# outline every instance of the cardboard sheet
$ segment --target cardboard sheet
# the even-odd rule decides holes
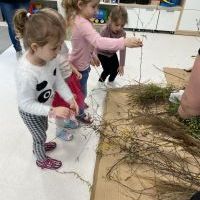
[[[189,80],[190,74],[190,72],[186,72],[184,69],[174,68],[165,67],[164,70],[165,75],[167,83],[170,85],[172,85],[176,88],[180,89],[184,88],[187,84]]]

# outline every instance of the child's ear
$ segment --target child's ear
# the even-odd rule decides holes
[[[31,48],[33,52],[37,51],[38,45],[37,43],[32,43],[31,46]]]
[[[81,10],[83,8],[83,4],[82,0],[78,0],[77,7]]]

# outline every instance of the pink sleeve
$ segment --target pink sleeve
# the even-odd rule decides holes
[[[124,39],[123,37],[115,39],[111,38],[108,38],[100,36],[100,34],[95,30],[90,22],[83,22],[80,26],[79,24],[79,29],[81,29],[80,31],[84,38],[92,45],[96,48],[102,50],[109,50],[114,51],[121,50],[125,48]]]

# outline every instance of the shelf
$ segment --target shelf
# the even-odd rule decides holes
[[[102,26],[106,25],[106,23],[100,24],[102,23],[93,23],[94,26]]]
[[[113,6],[120,5],[117,3],[112,3],[100,2],[100,5],[104,5]]]
[[[161,5],[149,4],[145,5],[133,3],[134,4],[118,3],[112,3],[100,2],[99,5],[102,6],[100,5],[107,6],[114,6],[119,5],[123,6],[127,8],[137,8],[152,9],[164,10],[171,11],[179,11],[183,9],[183,7],[181,6],[169,7],[159,6]],[[43,0],[46,2],[58,2],[55,0]],[[36,1],[37,3],[37,0]]]
[[[165,10],[170,12],[171,11],[180,11],[184,8],[181,6],[170,7],[158,6],[158,9],[161,10]]]
[[[162,6],[153,4],[144,5],[140,4],[135,4],[134,2],[134,4],[118,3],[110,3],[100,2],[100,5],[111,6],[113,6],[118,5],[123,6],[127,8],[137,8],[150,9],[165,10],[170,11],[168,12],[173,11],[178,11],[182,10],[182,7],[181,6],[167,7]]]

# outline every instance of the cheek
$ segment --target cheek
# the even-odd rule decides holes
[[[95,9],[92,9],[91,7],[90,12],[91,13],[95,13]]]
[[[39,49],[36,51],[34,52],[38,55],[40,55],[44,52],[40,49]]]
[[[111,26],[112,31],[113,30],[116,30],[116,26],[112,25],[114,26]]]
[[[48,56],[50,57],[55,55],[56,53],[54,51],[50,51],[49,53],[48,51]]]
[[[116,31],[117,29],[117,27],[113,27],[113,31]]]

